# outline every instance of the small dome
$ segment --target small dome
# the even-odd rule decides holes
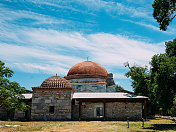
[[[43,82],[40,87],[43,88],[71,88],[71,85],[70,84],[65,78],[57,76],[51,76],[53,77],[49,77],[44,81]]]
[[[104,67],[99,64],[95,62],[89,61],[85,61],[80,63],[79,63],[73,66],[69,71],[67,75],[67,76],[78,75],[94,75],[107,76],[108,74],[108,73]]]

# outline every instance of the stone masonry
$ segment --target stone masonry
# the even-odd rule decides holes
[[[85,105],[84,102],[82,106],[81,104],[81,119],[84,120],[97,120],[98,118],[96,115],[96,108],[99,107],[103,107],[103,103],[97,103],[85,102]]]
[[[74,88],[77,92],[81,92],[87,90],[89,90],[93,92],[106,92],[106,83],[71,83],[72,88]]]
[[[71,100],[73,92],[71,89],[64,89],[60,88],[62,89],[33,89],[32,106],[31,115],[31,119],[34,120],[71,120]],[[50,107],[52,107],[54,108],[54,112],[52,113],[50,113]]]
[[[142,103],[138,102],[110,102],[105,104],[106,110],[105,108],[106,118],[108,120],[127,120],[127,118],[131,120],[140,120],[142,117]]]
[[[142,103],[140,102],[105,102],[105,114],[103,118],[98,118],[96,115],[96,108],[99,107],[103,107],[104,109],[104,105],[103,103],[89,102],[82,102],[81,108],[80,115],[81,120],[98,120],[100,119],[105,120],[103,119],[110,120],[127,120],[127,118],[130,120],[141,120],[142,116]],[[79,114],[79,105],[73,105],[72,108],[72,119],[74,120],[78,120]]]

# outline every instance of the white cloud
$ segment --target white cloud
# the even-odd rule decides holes
[[[19,31],[17,32],[24,36],[21,36],[25,39],[23,40],[25,44],[23,46],[19,46],[11,44],[1,43],[0,46],[0,56],[3,60],[7,60],[8,62],[12,64],[19,69],[28,72],[39,72],[54,73],[59,72],[64,75],[69,68],[75,64],[81,61],[85,60],[87,54],[91,59],[93,61],[95,61],[103,65],[103,66],[122,67],[124,62],[136,63],[143,66],[148,64],[151,57],[155,54],[164,52],[164,44],[152,44],[145,42],[128,38],[120,35],[115,35],[102,33],[85,35],[77,32],[71,33],[52,30],[38,29],[29,29],[31,30]]]
[[[13,68],[17,68],[21,71],[31,73],[41,73],[41,72],[54,75],[57,73],[58,75],[65,76],[67,73],[69,69],[56,64],[45,64],[29,63],[12,63],[9,65]]]
[[[39,1],[34,0],[30,0],[27,2],[30,2],[40,7],[40,5],[46,5],[50,7],[55,7],[61,9],[68,9],[74,12],[80,12],[85,14],[85,13],[93,15],[97,15],[93,12],[100,11],[104,11],[110,15],[114,16],[123,15],[127,15],[131,17],[137,17],[145,19],[152,19],[151,15],[152,13],[146,10],[147,9],[143,7],[138,8],[121,3],[113,1],[95,0],[80,0],[62,1],[55,1],[37,0]],[[75,3],[79,5],[84,5],[86,8],[86,10],[82,10],[75,8],[78,6],[73,6]],[[56,12],[58,11],[56,10],[55,10]]]
[[[85,60],[88,55],[92,61],[95,61],[105,66],[109,66],[116,67],[122,66],[124,62],[136,63],[140,65],[147,65],[150,59],[154,54],[164,52],[164,45],[157,44],[153,44],[143,41],[133,39],[120,35],[116,35],[105,33],[86,34],[82,34],[78,32],[58,31],[53,29],[33,28],[32,29],[33,25],[58,24],[66,24],[74,26],[74,22],[67,20],[41,14],[27,10],[14,10],[6,7],[1,4],[0,3],[0,7],[2,11],[0,14],[0,30],[1,28],[0,37],[0,58],[6,61],[15,68],[22,70],[26,72],[37,72],[54,73],[58,72],[65,75],[70,67],[79,62]],[[83,1],[77,0],[77,2],[86,6],[88,11],[95,11],[103,10],[110,14],[118,15],[123,14],[129,15],[132,17],[143,17],[148,18],[147,11],[141,12],[141,9],[136,9],[132,7],[124,6],[123,4],[115,2],[107,2],[100,0],[93,0]],[[55,6],[61,8],[57,1],[55,1],[48,3],[49,1],[40,1],[30,1],[37,5],[35,6],[40,6],[40,4],[47,4],[51,6]],[[16,20],[20,20],[22,19],[31,19],[35,20],[30,23],[29,28],[24,22],[15,24]],[[68,7],[69,2],[64,2],[62,6],[71,10],[77,11],[75,7]],[[81,23],[77,22],[76,23],[78,25]]]
[[[37,72],[42,72],[50,74],[60,73],[58,74],[66,75],[66,74],[71,66],[80,61],[84,61],[81,58],[72,56],[68,56],[54,53],[51,52],[46,49],[38,47],[33,47],[29,46],[29,47],[13,45],[8,44],[0,43],[0,56],[2,59],[7,61],[8,65],[10,65],[10,67],[16,68],[24,72],[29,72],[33,73]]]
[[[129,79],[122,73],[115,73],[113,74],[115,79]]]
[[[138,8],[131,6],[130,6],[126,4],[125,6],[125,4],[113,1],[114,2],[110,1],[96,0],[76,0],[80,3],[86,6],[87,6],[88,10],[91,11],[98,11],[102,10],[106,11],[109,15],[115,16],[122,15],[127,15],[131,17],[136,17],[146,19],[153,20],[152,16],[151,15],[152,13],[151,12],[147,10],[147,8],[142,7]]]
[[[151,57],[155,54],[164,52],[164,42],[158,43],[148,43],[148,38],[144,40],[137,40],[136,36],[132,39],[128,37],[129,35],[124,36],[122,35],[99,32],[100,31],[106,31],[103,24],[106,24],[105,17],[110,18],[110,22],[112,17],[112,22],[118,22],[120,18],[126,18],[130,20],[140,20],[150,22],[154,22],[148,7],[144,4],[140,5],[141,2],[137,2],[138,6],[131,4],[124,4],[123,1],[120,3],[115,1],[91,0],[71,0],[67,1],[47,0],[32,0],[18,1],[11,0],[11,5],[6,5],[5,2],[0,4],[1,13],[0,14],[0,59],[6,63],[11,68],[15,71],[18,70],[29,73],[42,73],[53,74],[58,73],[58,75],[65,76],[70,68],[77,63],[86,60],[86,57],[89,56],[89,60],[98,62],[106,68],[109,72],[113,71],[115,79],[118,83],[117,79],[126,79],[122,72],[127,71],[122,64],[127,61],[132,64],[136,63],[142,66],[147,65]],[[147,23],[135,23],[137,24],[158,31],[156,27]],[[115,32],[119,29],[123,35],[124,32],[124,28],[116,27],[111,32]],[[88,30],[89,34],[83,34],[80,32],[87,32]],[[121,73],[115,72],[116,68]],[[147,38],[142,33],[142,37]],[[100,33],[91,33],[97,31]]]
[[[67,48],[78,49],[80,49],[88,52],[90,56],[94,56],[95,60],[104,63],[104,60],[106,60],[106,63],[113,65],[118,65],[119,67],[119,63],[123,63],[125,59],[125,61],[130,61],[138,63],[144,63],[148,62],[153,55],[157,53],[163,52],[163,48],[161,45],[155,44],[151,44],[144,42],[132,39],[127,39],[129,38],[120,35],[116,35],[101,33],[96,34],[84,35],[77,33],[72,33],[60,32],[52,30],[45,30],[41,29],[43,30],[33,30],[29,32],[24,33],[30,37],[26,37],[31,41],[31,43],[37,42],[40,45],[46,45],[49,43],[53,46],[63,46]]]
[[[149,24],[142,22],[137,22],[130,20],[121,19],[122,21],[126,21],[132,23],[142,26],[143,26],[150,29],[157,31],[161,33],[168,34],[175,34],[175,28],[169,28],[169,30],[165,31],[161,31],[159,27]]]
[[[24,19],[27,18],[25,19],[30,19],[34,20],[30,22],[33,22],[30,24],[35,24],[33,25],[40,24],[61,24],[66,23],[66,20],[62,19],[57,19],[53,17],[50,17],[50,16],[37,13],[31,11],[19,10],[14,10],[7,8],[0,4],[0,7],[2,12],[0,14],[1,19],[0,20],[1,23],[6,21],[10,22],[14,21],[13,22],[16,20]]]
[[[150,14],[146,11],[145,10],[144,8],[136,8],[125,5],[124,5],[121,3],[117,3],[116,10],[117,10],[119,14],[123,14],[130,15],[132,17],[138,17],[148,19],[152,19],[152,17],[147,14]]]

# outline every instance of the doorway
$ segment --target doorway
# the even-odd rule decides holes
[[[103,117],[103,107],[97,107],[96,110],[96,117],[101,117],[99,118]]]

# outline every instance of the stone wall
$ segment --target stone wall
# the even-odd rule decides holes
[[[25,113],[26,112],[22,111],[15,110],[14,117],[15,120],[25,120]]]
[[[31,101],[33,100],[29,99],[27,100],[23,100],[25,103],[26,104],[30,106],[28,110],[24,112],[25,111],[18,111],[16,109],[14,113],[9,113],[11,114],[11,118],[15,120],[30,120],[31,112]],[[4,107],[0,107],[0,119],[5,120],[9,117],[7,117],[7,112]]]
[[[106,82],[106,79],[100,78],[80,78],[78,79],[73,79],[67,80],[71,83],[86,83],[99,82]]]
[[[7,119],[7,113],[4,107],[2,107],[4,106],[0,107],[0,119],[3,120]]]
[[[25,104],[30,106],[29,107],[27,111],[23,111],[15,110],[14,117],[15,120],[31,120],[31,108],[32,100],[31,99],[28,99],[24,100]]]
[[[96,117],[96,107],[103,107],[103,103],[98,103],[86,102],[82,102],[82,106],[81,104],[80,108],[81,106],[80,111],[81,109],[80,114],[80,119],[79,116],[79,105],[72,105],[72,120],[95,120],[100,119]]]
[[[72,120],[79,120],[79,105],[72,105]]]
[[[90,91],[93,92],[116,92],[114,83],[113,79],[113,75],[109,74],[108,73],[109,77],[109,83],[108,81],[109,85],[105,82],[107,81],[106,79],[98,78],[86,78],[76,79],[72,79],[68,80],[71,84],[72,88],[73,88],[77,91],[75,92],[80,92],[84,91],[85,93],[86,89],[89,93]]]
[[[79,92],[87,90],[94,92],[106,92],[106,83],[71,83],[72,88],[73,88],[77,91],[75,92]]]
[[[130,120],[140,120],[142,117],[142,104],[139,102],[109,102],[111,103],[107,103],[105,104],[106,110],[105,108],[106,118],[108,120],[127,120],[127,116]]]
[[[116,92],[116,88],[115,87],[117,86],[114,85],[112,86],[107,86],[106,91],[107,92]]]
[[[99,107],[103,107],[104,109],[104,104],[102,103],[86,102],[82,102],[80,114],[81,116],[81,120],[127,120],[127,118],[130,120],[141,120],[142,116],[142,104],[139,102],[106,102],[105,105],[105,113],[104,117],[97,117],[96,114],[96,108]],[[79,105],[73,105],[72,108],[72,119],[75,120],[79,120]]]
[[[71,89],[56,89],[52,88],[54,89],[33,89],[32,106],[31,115],[31,119],[34,120],[71,120],[71,100],[73,92]],[[53,107],[54,105],[54,113],[51,113],[50,111],[50,107]]]
[[[81,120],[99,120],[100,118],[96,116],[96,108],[99,107],[103,107],[103,103],[93,103],[89,102],[91,103],[87,102],[83,102],[81,106]]]

